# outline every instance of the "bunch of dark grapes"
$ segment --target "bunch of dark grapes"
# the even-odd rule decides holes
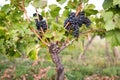
[[[91,23],[91,21],[85,16],[85,12],[83,10],[81,13],[80,11],[76,17],[76,13],[73,12],[69,14],[68,18],[65,20],[64,25],[64,26],[67,31],[66,33],[68,34],[68,33],[72,31],[73,35],[73,36],[78,38],[79,36],[79,28],[83,25],[81,24],[85,24],[87,28],[88,27],[89,27]]]
[[[38,18],[35,19],[37,30],[41,32],[43,29],[44,33],[47,29],[47,25],[45,20],[43,20],[43,17],[39,14],[38,13]],[[33,17],[37,17],[37,14],[35,13],[34,12]]]

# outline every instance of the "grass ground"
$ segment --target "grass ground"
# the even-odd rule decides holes
[[[111,56],[113,61],[109,61],[106,55],[105,48],[105,40],[101,40],[97,38],[95,39],[94,39],[92,43],[89,47],[84,56],[84,57],[79,59],[79,55],[80,55],[83,49],[80,47],[81,43],[79,41],[79,44],[75,42],[73,45],[63,51],[61,55],[60,55],[62,59],[62,63],[64,64],[65,70],[65,75],[67,80],[120,80],[120,61],[115,59],[112,51],[110,47],[109,50],[108,50]],[[2,55],[0,55],[0,80],[54,80],[55,72],[55,66],[52,62],[49,56],[45,56],[49,54],[45,52],[47,51],[46,50],[42,50],[39,54],[39,59],[35,61],[27,58],[26,58],[8,59],[6,56]],[[74,49],[72,48],[75,47]]]

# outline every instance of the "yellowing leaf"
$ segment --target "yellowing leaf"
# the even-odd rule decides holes
[[[107,11],[109,12],[105,12],[102,14],[104,21],[108,21],[108,20],[112,19],[113,15],[113,12],[111,11]]]
[[[115,5],[120,4],[120,0],[113,0],[113,5]]]
[[[108,31],[114,29],[115,29],[116,26],[114,22],[110,19],[111,20],[108,20],[105,24],[105,29]]]
[[[37,8],[42,8],[46,6],[47,4],[47,0],[34,0],[32,5]]]
[[[36,49],[35,49],[31,50],[31,52],[27,55],[31,58],[30,59],[34,60],[38,59],[38,50]]]

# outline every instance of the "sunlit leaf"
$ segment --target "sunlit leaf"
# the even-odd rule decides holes
[[[58,3],[62,4],[67,1],[65,0],[56,0]]]
[[[113,12],[111,11],[107,11],[109,12],[105,12],[102,14],[104,21],[108,21],[108,20],[112,19],[113,15]]]
[[[120,34],[120,30],[110,30],[112,31],[108,31],[106,34],[106,38],[110,43],[111,41],[112,46],[116,46],[120,45],[120,36],[119,38]]]
[[[34,0],[32,5],[37,8],[45,8],[43,7],[47,6],[47,0]]]
[[[114,16],[113,20],[116,25],[116,27],[120,29],[120,15],[118,14],[114,15]]]
[[[105,28],[107,31],[115,29],[116,26],[112,20],[108,20],[105,24]]]
[[[89,5],[86,5],[84,9],[89,9],[87,10],[91,9],[94,9],[95,7],[95,5],[91,4],[87,4]]]
[[[118,5],[119,4],[120,6],[120,0],[113,0],[113,5]]]
[[[38,50],[37,49],[33,49],[28,55],[30,58],[30,59],[34,60],[38,59]]]
[[[108,9],[112,7],[113,5],[113,0],[104,0],[103,5],[102,5],[104,9]]]
[[[59,16],[59,12],[61,8],[54,4],[49,6],[51,10],[50,11],[52,17],[54,17]]]

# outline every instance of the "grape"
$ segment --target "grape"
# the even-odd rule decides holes
[[[83,25],[81,24],[85,24],[87,28],[88,27],[89,27],[91,23],[91,21],[85,16],[85,12],[84,11],[80,12],[79,12],[77,16],[76,15],[74,12],[70,13],[68,17],[64,22],[64,26],[67,31],[66,33],[68,34],[71,30],[73,32],[73,36],[78,38],[79,36],[79,28]],[[66,24],[70,23],[69,24],[69,25]],[[67,25],[67,26],[66,27],[66,25]]]
[[[78,19],[80,26],[83,24],[85,24],[87,28],[88,27],[89,27],[91,23],[91,21],[89,20],[90,19],[85,16],[85,12],[83,11],[81,12],[79,12]]]
[[[39,14],[38,13],[39,19],[40,20],[36,19],[35,20],[36,26],[39,33],[39,37],[41,37],[37,39],[40,40],[40,38],[43,38],[44,34],[43,36],[43,32],[46,32],[47,28],[47,24],[45,20],[43,20],[43,17]],[[33,17],[36,17],[38,15],[35,13],[34,12]],[[50,42],[50,38],[46,38],[46,40]]]
[[[67,35],[70,30],[74,31],[73,32],[74,37],[78,37],[79,35],[79,26],[77,17],[76,17],[74,12],[70,13],[69,17],[65,20],[64,25],[64,26],[67,30],[66,34],[67,32]],[[65,27],[69,21],[70,24],[66,27]]]
[[[41,21],[41,26],[44,32],[47,30],[47,26],[46,21]]]
[[[67,18],[64,22],[64,27],[67,25],[68,21],[68,20]]]
[[[40,21],[44,19],[43,18],[39,13],[38,16]],[[34,12],[33,17],[37,17],[37,13],[35,13]],[[37,19],[36,19],[37,21],[39,20]]]
[[[87,26],[85,27],[89,27],[91,23],[91,22],[86,16],[84,19],[84,24]]]
[[[76,13],[75,15],[75,12],[73,12],[69,14],[69,17],[75,17]]]
[[[72,25],[73,27],[73,33],[74,37],[77,37],[78,39],[79,35],[79,26],[77,25]]]
[[[41,27],[45,33],[46,29],[47,31],[47,26],[46,21],[40,21],[36,23],[37,29],[38,30],[42,31],[41,30]]]
[[[79,12],[78,15],[84,15],[85,17],[85,12],[83,11],[81,12]]]
[[[36,19],[35,19],[37,30],[41,31],[41,29],[45,32],[47,29],[47,25],[45,20],[43,20],[43,17],[39,14],[38,13],[39,19],[40,20]],[[38,14],[34,13],[33,16],[36,17],[37,15]]]

